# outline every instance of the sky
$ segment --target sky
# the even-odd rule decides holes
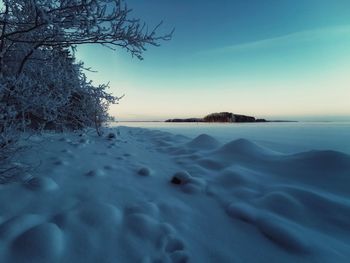
[[[131,16],[140,18],[151,27],[164,20],[159,33],[166,33],[175,28],[173,39],[167,42],[162,42],[160,47],[149,47],[144,54],[144,60],[140,61],[121,49],[116,52],[99,46],[79,46],[77,57],[98,72],[87,74],[96,84],[109,82],[111,87],[110,92],[118,96],[126,94],[119,104],[111,106],[110,113],[119,120],[163,120],[168,118],[201,117],[209,113],[226,111],[271,119],[306,119],[311,120],[350,119],[350,0],[226,0],[127,0],[128,7],[133,9]]]

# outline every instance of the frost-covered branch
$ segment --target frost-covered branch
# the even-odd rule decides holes
[[[139,20],[130,17],[131,11],[122,0],[0,0],[0,178],[3,174],[13,170],[12,166],[8,165],[11,157],[18,148],[15,143],[22,133],[28,130],[39,131],[45,129],[58,131],[83,129],[89,127],[95,127],[99,135],[103,123],[107,122],[110,118],[108,111],[110,104],[116,104],[121,98],[108,93],[108,84],[95,86],[86,77],[84,73],[85,68],[82,62],[75,62],[74,51],[77,45],[88,44],[97,44],[113,49],[120,47],[140,59],[143,53],[149,45],[158,46],[161,41],[170,40],[172,32],[162,35],[158,34],[160,23],[151,30]]]
[[[159,42],[163,40],[171,40],[172,32],[162,35],[158,35],[157,31],[162,23],[160,23],[152,30],[148,31],[146,25],[138,19],[129,18],[131,10],[120,0],[74,0],[70,1],[60,0],[3,0],[12,19],[5,18],[5,15],[0,16],[0,24],[10,28],[1,34],[0,40],[35,45],[41,42],[41,46],[52,47],[65,47],[74,45],[89,44],[99,44],[107,46],[111,48],[120,47],[127,49],[133,55],[141,59],[147,45],[159,46]]]

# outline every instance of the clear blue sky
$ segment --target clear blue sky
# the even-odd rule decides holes
[[[114,95],[126,95],[119,105],[111,107],[111,113],[121,120],[158,120],[175,117],[189,117],[202,116],[210,112],[225,111],[254,115],[258,117],[275,118],[325,118],[333,116],[350,117],[350,46],[350,0],[220,0],[216,1],[200,0],[127,0],[128,6],[133,9],[132,16],[139,17],[151,26],[157,24],[160,20],[164,20],[163,31],[170,31],[174,26],[176,30],[172,41],[163,43],[159,48],[150,48],[144,55],[145,61],[139,61],[122,50],[115,52],[101,47],[85,46],[79,48],[78,56],[99,73],[88,74],[96,83],[110,82]]]

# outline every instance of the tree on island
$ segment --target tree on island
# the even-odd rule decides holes
[[[74,53],[78,45],[87,44],[98,44],[114,50],[118,47],[124,49],[139,59],[143,59],[142,55],[148,45],[159,46],[159,42],[171,39],[172,33],[158,36],[157,31],[161,23],[152,30],[148,31],[147,26],[138,19],[130,17],[131,9],[121,0],[0,0],[0,146],[0,174],[8,169],[5,164],[15,148],[15,142],[21,132],[27,129],[36,130],[48,129],[59,130],[71,129],[75,130],[94,126],[99,134],[101,125],[109,119],[108,110],[109,105],[118,102],[120,98],[107,92],[108,84],[94,86],[84,73],[85,68],[82,62],[76,62]]]

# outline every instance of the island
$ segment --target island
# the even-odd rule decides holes
[[[213,113],[208,115],[203,118],[197,118],[177,119],[169,119],[164,122],[204,122],[211,123],[215,122],[226,123],[238,123],[259,122],[268,122],[267,120],[263,119],[258,119],[254,117],[245,115],[231,113],[229,112],[222,112],[218,113]]]

